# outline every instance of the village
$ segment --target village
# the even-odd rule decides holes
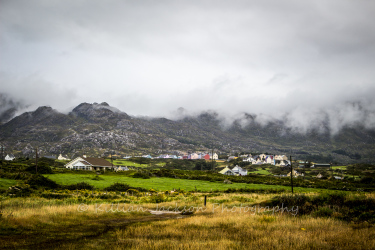
[[[299,164],[295,167],[296,169],[291,170],[291,162],[286,155],[275,155],[263,154],[255,155],[247,154],[236,156],[230,156],[225,159],[219,159],[218,153],[192,153],[190,154],[179,155],[167,154],[162,154],[156,157],[152,157],[151,155],[133,156],[126,156],[122,159],[142,158],[149,159],[161,159],[184,160],[203,160],[207,162],[217,161],[223,163],[229,163],[234,160],[242,162],[246,165],[260,166],[265,165],[274,166],[289,170],[289,172],[284,174],[273,175],[277,177],[289,177],[293,173],[293,177],[304,177],[304,173],[299,170],[306,168],[317,168],[330,169],[331,164],[323,164],[307,162],[308,161],[294,161]],[[59,156],[43,156],[44,158],[62,161],[69,161],[64,165],[66,169],[76,170],[99,171],[127,171],[132,168],[129,166],[115,165],[111,163],[112,155],[108,158],[87,157],[85,154],[72,160],[65,155],[59,154]],[[249,174],[247,169],[238,165],[236,165],[231,168],[227,165],[223,168],[219,169],[218,174],[237,176],[244,176]],[[12,154],[7,154],[4,159],[6,161],[11,161],[15,160],[15,156]],[[336,179],[343,179],[343,176],[332,176]],[[323,176],[320,172],[315,178],[322,178]]]

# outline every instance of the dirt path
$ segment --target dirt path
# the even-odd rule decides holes
[[[187,217],[180,214],[174,214],[166,213],[168,214],[151,215],[134,218],[105,219],[103,220],[90,220],[83,224],[69,225],[65,227],[49,228],[38,228],[37,230],[29,231],[20,234],[5,236],[0,236],[0,249],[54,249],[59,248],[70,243],[77,243],[80,241],[85,240],[96,239],[111,231],[119,229],[124,229],[136,223],[151,222]]]

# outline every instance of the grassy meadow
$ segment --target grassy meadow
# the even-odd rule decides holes
[[[294,195],[289,184],[290,178],[274,177],[272,167],[252,166],[250,176],[225,176],[209,171],[196,171],[181,169],[173,169],[174,162],[154,162],[146,164],[116,160],[115,165],[133,166],[136,170],[121,172],[112,172],[70,171],[52,162],[38,167],[38,171],[43,172],[37,175],[33,167],[7,164],[0,172],[0,249],[375,249],[375,192],[373,180],[370,175],[374,170],[368,166],[363,166],[358,180],[351,179],[340,181],[330,179],[320,180],[313,178],[295,178]],[[349,168],[348,173],[358,174]],[[155,164],[167,164],[159,168]]]
[[[2,201],[2,216],[0,222],[0,249],[33,249],[37,248],[52,249],[211,249],[369,249],[375,249],[375,228],[365,222],[361,223],[350,223],[331,217],[322,217],[311,215],[299,215],[297,210],[280,212],[258,205],[271,199],[275,195],[269,194],[209,194],[207,206],[203,205],[204,194],[195,196],[195,200],[189,195],[178,194],[175,200],[156,204],[147,202],[140,204],[124,203],[117,201],[88,204],[81,201],[71,204],[64,204],[42,198],[16,198]],[[190,215],[185,215],[170,213],[178,206],[179,211],[188,210],[195,212]],[[166,212],[159,215],[150,214],[149,210]],[[367,194],[367,198],[375,198],[374,194]],[[310,192],[310,196],[316,195]]]
[[[284,189],[287,193],[291,189],[285,186],[277,185],[254,184],[238,183],[226,184],[222,182],[216,182],[196,180],[180,179],[162,177],[158,178],[143,179],[130,177],[130,176],[114,174],[108,175],[100,175],[100,179],[96,179],[97,175],[94,173],[90,172],[81,174],[75,173],[49,174],[43,175],[59,184],[69,185],[84,182],[88,183],[98,189],[103,189],[115,183],[125,183],[133,187],[138,187],[146,189],[154,189],[160,191],[179,189],[187,191],[193,191],[198,190],[202,192],[217,191],[223,191],[230,188],[235,189],[247,188],[248,189]],[[294,187],[295,192],[316,192],[321,190],[310,188]]]

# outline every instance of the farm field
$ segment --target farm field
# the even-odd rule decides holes
[[[187,191],[191,191],[198,190],[203,192],[207,192],[215,190],[222,191],[226,190],[229,188],[237,189],[244,188],[267,189],[284,189],[289,193],[290,187],[278,185],[252,184],[240,183],[224,184],[224,183],[196,180],[176,179],[163,177],[146,179],[136,178],[120,175],[99,175],[104,180],[92,180],[97,174],[86,173],[88,174],[64,173],[62,174],[57,174],[43,175],[59,184],[64,185],[69,185],[81,182],[86,182],[98,189],[103,189],[115,183],[125,183],[133,187],[139,187],[147,189],[153,189],[161,191],[166,190],[181,189]],[[297,192],[312,192],[321,191],[318,189],[296,187],[293,189]]]

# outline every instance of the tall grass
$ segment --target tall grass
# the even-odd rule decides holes
[[[225,212],[208,215],[198,215],[193,217],[174,220],[164,221],[147,224],[134,225],[126,229],[119,229],[113,233],[114,242],[110,244],[112,248],[119,249],[126,247],[137,249],[205,249],[209,248],[226,249],[375,249],[375,231],[370,228],[354,229],[346,223],[328,218],[311,218],[307,217],[297,218],[286,216],[252,215],[237,213]]]
[[[275,194],[270,194],[207,193],[186,195],[180,194],[175,199],[156,204],[145,201],[139,204],[125,203],[120,199],[94,204],[87,203],[84,199],[81,203],[69,204],[63,200],[47,199],[34,197],[30,198],[15,198],[2,200],[2,216],[0,220],[0,248],[21,248],[90,249],[122,249],[126,248],[137,249],[238,249],[375,249],[375,231],[373,226],[366,223],[355,224],[328,217],[294,216],[290,213],[285,213],[260,210],[256,212],[238,208],[254,206],[271,201]],[[149,214],[146,210],[173,211],[176,206],[181,210],[193,207],[198,208],[192,216],[177,215],[157,216]],[[360,195],[351,194],[346,199],[354,200]],[[205,194],[208,199],[207,207],[202,206]],[[375,194],[366,194],[362,198],[374,198]],[[156,197],[163,194],[159,193],[149,197]],[[316,194],[307,194],[312,199]]]

